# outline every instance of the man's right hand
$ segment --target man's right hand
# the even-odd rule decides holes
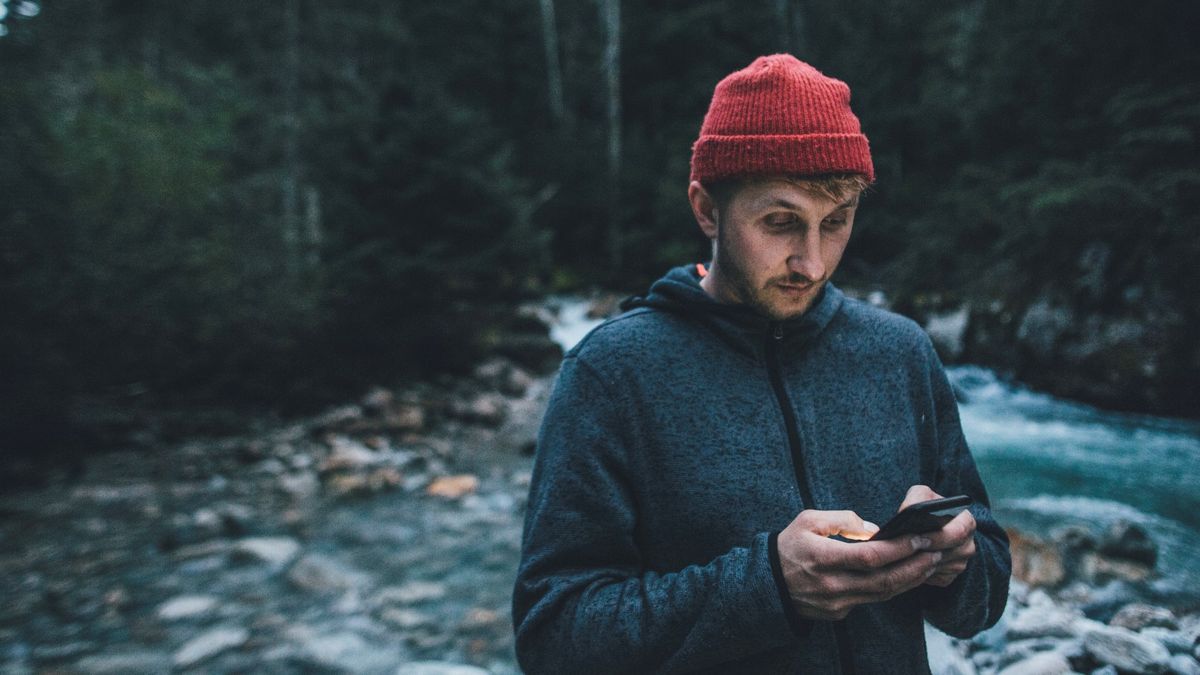
[[[826,620],[843,619],[856,605],[884,601],[924,583],[934,573],[942,554],[938,552],[922,552],[932,544],[928,538],[920,535],[883,541],[842,542],[827,538],[834,535],[857,540],[869,539],[879,528],[850,511],[804,510],[778,535],[777,544],[781,566],[791,599],[800,616],[811,619]]]

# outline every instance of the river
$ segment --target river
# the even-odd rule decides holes
[[[1004,380],[993,371],[975,366],[948,367],[948,376],[961,396],[960,409],[962,425],[1001,524],[1043,534],[1069,524],[1085,526],[1097,533],[1120,519],[1135,522],[1152,533],[1160,547],[1158,590],[1164,593],[1196,593],[1200,580],[1200,422],[1109,412],[1033,391]],[[586,318],[587,302],[573,299],[557,299],[559,321],[551,335],[568,350],[601,321]]]

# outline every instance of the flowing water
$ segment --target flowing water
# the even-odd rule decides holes
[[[1065,525],[1082,525],[1097,533],[1119,520],[1133,521],[1151,532],[1160,548],[1160,592],[1196,593],[1200,586],[1200,422],[1107,412],[1033,391],[1004,381],[990,370],[973,366],[949,367],[949,377],[961,396],[960,409],[963,429],[989,492],[997,517],[1005,525],[1040,534]],[[601,321],[586,318],[586,302],[559,299],[559,324],[553,328],[552,336],[568,349]]]

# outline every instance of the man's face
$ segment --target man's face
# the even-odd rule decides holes
[[[781,178],[750,182],[735,193],[722,213],[716,212],[717,242],[713,268],[702,283],[704,289],[722,301],[748,305],[761,314],[777,321],[799,316],[809,309],[838,265],[848,242],[858,201],[857,192],[839,201],[809,190],[803,184]]]

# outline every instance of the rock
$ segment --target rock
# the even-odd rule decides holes
[[[395,398],[394,394],[390,391],[381,387],[375,387],[362,397],[360,405],[364,413],[371,415],[382,415],[390,406],[394,404]]]
[[[1089,629],[1083,636],[1086,652],[1099,662],[1115,666],[1118,670],[1136,673],[1165,673],[1171,656],[1166,648],[1155,640],[1137,634],[1124,628],[1108,626]]]
[[[369,577],[364,573],[322,554],[306,554],[292,566],[287,575],[288,580],[301,589],[318,593],[341,591],[362,588],[369,584]]]
[[[999,675],[1058,675],[1072,672],[1072,668],[1066,657],[1054,651],[1036,653],[1024,659],[1010,665],[999,671]]]
[[[458,499],[468,494],[472,494],[478,489],[479,479],[471,474],[460,474],[462,475],[444,476],[436,479],[426,487],[426,494],[449,499]]]
[[[1130,603],[1121,608],[1109,621],[1109,625],[1125,628],[1136,632],[1148,627],[1159,627],[1174,630],[1178,629],[1178,623],[1173,613],[1167,609],[1142,603]]]
[[[294,539],[287,537],[256,537],[242,539],[235,543],[232,553],[233,559],[244,562],[258,562],[267,564],[277,569],[284,567],[293,560],[300,550],[300,544]]]
[[[78,672],[84,675],[120,675],[161,673],[170,671],[172,664],[171,658],[165,653],[146,651],[100,654],[84,657],[75,663],[72,672]]]
[[[1171,672],[1175,675],[1200,675],[1200,665],[1195,658],[1184,654],[1175,654],[1170,658],[1168,666]]]
[[[1119,520],[1111,525],[1101,538],[1098,546],[1100,553],[1110,557],[1137,562],[1153,567],[1157,559],[1157,546],[1146,530],[1139,525],[1123,520]]]
[[[1148,627],[1141,630],[1140,633],[1145,636],[1158,641],[1166,647],[1171,654],[1180,654],[1191,655],[1194,644],[1193,640],[1185,633],[1170,629],[1161,627]]]
[[[422,661],[418,662],[412,662],[401,666],[395,671],[395,675],[488,675],[488,671],[473,666],[448,662],[434,661]]]
[[[1024,534],[1015,530],[1009,530],[1013,577],[1031,586],[1055,586],[1063,582],[1066,576],[1062,557],[1056,545],[1036,537]]]
[[[501,395],[484,393],[469,399],[461,399],[453,401],[449,410],[451,416],[469,423],[478,424],[492,428],[499,427],[507,417],[508,412],[506,400]]]
[[[1008,622],[1007,637],[1011,640],[1018,640],[1053,637],[1062,638],[1075,636],[1074,626],[1079,614],[1059,607],[1043,608],[1030,608],[1020,612]]]
[[[950,637],[926,624],[925,629],[926,646],[930,668],[932,675],[975,675],[977,671],[974,663],[963,656]]]
[[[517,364],[537,374],[548,374],[559,368],[563,355],[562,347],[547,334],[502,334],[494,337],[491,341],[491,350],[497,354],[507,357]]]
[[[315,495],[319,487],[319,483],[316,477],[312,474],[307,472],[291,474],[282,475],[279,480],[279,485],[282,490],[289,495],[298,500],[305,500]]]
[[[198,664],[230,649],[240,647],[248,640],[249,634],[245,629],[230,627],[219,627],[204,633],[189,641],[174,654],[173,661],[175,666],[181,668],[187,668]]]
[[[947,361],[954,362],[960,358],[964,350],[964,338],[969,323],[970,311],[968,306],[964,305],[952,312],[930,315],[925,324],[924,328],[937,350]]]
[[[397,604],[406,605],[444,598],[447,591],[445,585],[440,583],[416,580],[402,585],[384,588],[377,595],[377,601],[381,604]]]
[[[366,673],[382,672],[397,662],[395,656],[369,644],[359,634],[344,631],[333,633],[316,635],[306,640],[301,647],[316,662],[339,672]]]
[[[1106,665],[1092,671],[1091,675],[1119,675],[1118,671],[1114,666],[1110,665]]]
[[[406,608],[389,607],[379,612],[379,618],[386,623],[403,630],[410,630],[435,624],[434,618],[430,615]]]
[[[393,467],[380,467],[367,473],[347,474],[338,474],[329,478],[326,483],[327,490],[335,497],[342,497],[371,494],[403,485],[404,479],[403,475]]]
[[[166,621],[172,621],[181,619],[192,618],[209,614],[218,604],[217,598],[212,596],[190,595],[176,597],[161,604],[156,613],[159,619]]]
[[[311,423],[313,430],[317,431],[337,429],[347,426],[362,419],[363,415],[363,409],[356,405],[348,405],[329,410],[314,418]]]
[[[377,454],[364,445],[346,437],[340,436],[332,436],[327,440],[332,452],[319,464],[319,470],[322,474],[337,471],[354,471],[369,467],[377,463],[378,459]]]

